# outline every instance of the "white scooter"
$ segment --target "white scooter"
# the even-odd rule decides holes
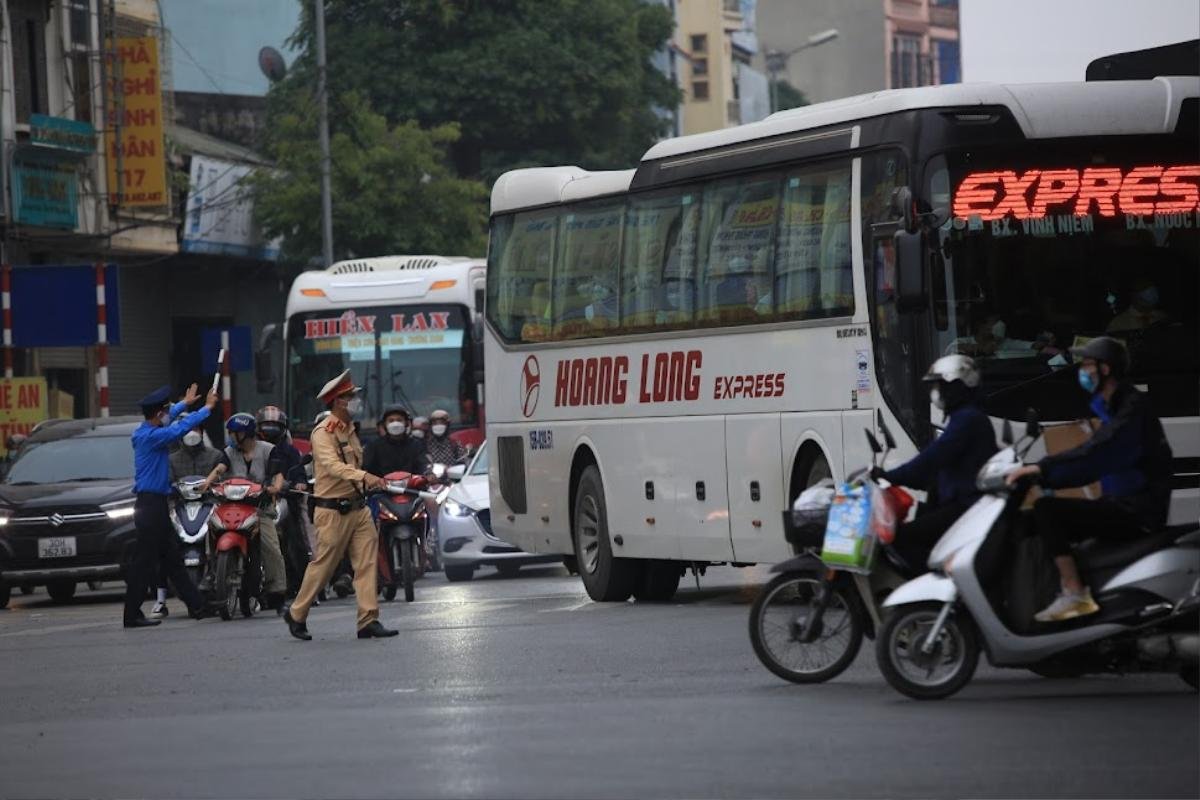
[[[1023,529],[1021,507],[1032,482],[1022,481],[1011,487],[1006,482],[1041,433],[1032,412],[1022,441],[1014,445],[1011,427],[1005,422],[1002,440],[1007,446],[980,469],[976,482],[983,495],[939,540],[928,559],[931,572],[909,581],[892,593],[882,605],[891,613],[876,639],[877,663],[888,682],[898,691],[916,699],[940,699],[956,693],[972,679],[982,646],[993,666],[1027,668],[1044,675],[1064,676],[1098,672],[1176,672],[1195,689],[1200,651],[1200,527],[1181,525],[1121,543],[1084,542],[1075,552],[1077,562],[1101,609],[1098,613],[1061,622],[1036,623],[1012,613],[1015,605],[1027,614],[1029,602],[1015,603],[1010,577],[1015,544]]]

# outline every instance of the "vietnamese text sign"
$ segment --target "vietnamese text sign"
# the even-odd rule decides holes
[[[14,434],[29,434],[35,424],[46,419],[47,413],[47,385],[44,378],[14,378],[0,380],[0,452],[7,453],[7,439]]]
[[[111,48],[106,57],[118,63],[109,63],[108,120],[105,139],[106,143],[109,204],[124,206],[166,206],[169,201],[166,182],[162,108],[162,95],[156,38],[150,37],[138,38],[117,38],[115,44],[115,60]]]
[[[72,160],[64,161],[51,152],[22,147],[14,152],[12,160],[11,188],[14,220],[21,224],[70,230],[76,229],[78,204],[76,167]]]
[[[277,260],[279,253],[279,242],[266,243],[253,220],[253,202],[247,181],[252,170],[250,166],[226,162],[195,155],[191,159],[190,187],[181,249],[186,252],[227,255],[264,260]]]
[[[95,130],[90,123],[40,114],[32,114],[30,118],[30,140],[32,144],[41,147],[52,148],[82,154],[91,154],[95,149]]]

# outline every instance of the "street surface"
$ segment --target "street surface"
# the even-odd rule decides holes
[[[383,622],[401,629],[399,638],[370,641],[354,639],[354,598],[323,603],[308,619],[314,642],[294,641],[274,614],[229,622],[187,620],[174,600],[172,617],[157,629],[129,632],[120,627],[120,583],[81,593],[72,605],[55,606],[44,593],[13,597],[11,610],[0,612],[0,794],[10,797],[697,797],[1195,797],[1200,787],[1200,705],[1177,676],[1105,677],[1058,681],[981,666],[974,683],[953,699],[931,704],[902,699],[879,678],[868,645],[852,669],[830,684],[803,688],[779,681],[756,662],[746,632],[748,604],[765,570],[712,569],[697,591],[689,574],[676,601],[668,605],[592,604],[577,579],[556,568],[530,568],[508,581],[485,569],[469,584],[448,584],[440,573],[417,582],[417,602],[383,604]]]

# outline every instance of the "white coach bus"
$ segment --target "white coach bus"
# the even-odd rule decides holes
[[[1176,457],[1175,521],[1200,517],[1200,378],[1197,324],[1200,164],[1197,151],[1199,78],[1186,77],[1068,84],[960,85],[882,92],[775,114],[759,123],[661,142],[633,170],[592,173],[573,167],[516,170],[501,177],[492,193],[485,332],[493,526],[497,535],[527,551],[573,555],[591,598],[670,598],[685,564],[774,562],[790,556],[779,514],[803,488],[824,475],[838,478],[869,461],[863,432],[879,408],[902,441],[896,459],[906,458],[933,437],[939,421],[918,381],[929,363],[947,351],[972,353],[982,363],[989,414],[1019,420],[1033,406],[1043,420],[1074,420],[1088,413],[1065,351],[1083,338],[1108,333],[1123,338],[1132,351],[1135,382],[1145,387],[1164,422]]]
[[[476,343],[476,319],[482,315],[486,264],[483,259],[422,255],[361,258],[337,262],[327,269],[302,272],[294,281],[288,296],[283,334],[283,407],[292,419],[294,432],[304,436],[311,428],[315,415],[324,408],[315,396],[326,381],[349,367],[356,384],[364,388],[363,427],[366,435],[371,435],[380,412],[389,405],[404,405],[415,415],[427,415],[439,407],[451,413],[453,436],[468,445],[481,443],[484,423],[480,385],[482,348]],[[279,332],[277,325],[264,328],[257,371],[261,382],[270,386],[275,378],[266,353]]]

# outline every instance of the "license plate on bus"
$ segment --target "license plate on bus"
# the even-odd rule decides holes
[[[50,538],[39,538],[38,543],[38,557],[43,559],[72,557],[77,554],[75,537],[54,537]]]

